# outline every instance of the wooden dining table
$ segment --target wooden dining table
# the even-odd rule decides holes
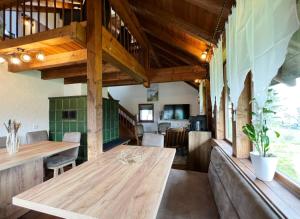
[[[175,154],[175,149],[167,148],[132,146],[122,145],[99,155],[95,160],[86,162],[54,178],[32,188],[18,195],[13,198],[13,204],[25,208],[63,218],[82,218],[121,219],[154,219],[158,211],[168,177]]]
[[[6,148],[0,149],[0,218],[17,218],[25,213],[26,213],[27,209],[22,208],[12,205],[12,197],[39,184],[43,182],[44,170],[43,163],[43,159],[47,157],[61,152],[70,149],[75,148],[80,146],[80,143],[64,142],[43,141],[33,144],[21,145],[19,150],[16,154],[10,155],[7,153]]]

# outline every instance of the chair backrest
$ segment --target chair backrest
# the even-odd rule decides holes
[[[159,123],[158,126],[158,132],[161,134],[166,134],[167,128],[168,130],[171,126],[171,123],[165,122],[161,123]]]
[[[63,142],[67,142],[80,143],[81,137],[81,133],[79,132],[68,132],[66,133],[65,133],[63,138]],[[60,155],[71,157],[77,159],[78,155],[79,147],[75,147],[77,148],[70,149],[60,153]]]
[[[6,137],[0,137],[0,148],[5,148],[6,146]]]
[[[164,136],[160,134],[146,133],[144,133],[142,141],[142,146],[148,146],[163,147],[164,145]]]
[[[135,128],[136,130],[136,135],[139,137],[143,136],[144,132],[144,128],[142,124],[137,124]]]
[[[26,134],[26,138],[27,144],[31,144],[36,143],[42,141],[48,141],[48,134],[46,130],[42,130],[42,131],[29,132]]]
[[[166,141],[165,146],[168,147],[173,147],[177,148],[180,147],[187,146],[186,137],[187,139],[187,132],[186,128],[168,128],[166,132]]]

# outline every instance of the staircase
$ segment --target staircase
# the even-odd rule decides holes
[[[135,127],[137,123],[136,119],[137,118],[124,107],[120,104],[119,105],[119,122],[120,138],[125,139],[130,139],[132,143],[136,141],[135,131]],[[109,93],[108,95],[109,99],[114,99]]]

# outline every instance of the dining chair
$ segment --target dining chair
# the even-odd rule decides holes
[[[165,147],[174,148],[175,148],[177,152],[180,152],[183,156],[185,153],[185,149],[187,146],[188,145],[187,140],[187,136],[188,130],[185,128],[169,128],[166,132],[166,138]]]
[[[52,157],[47,158],[46,164],[47,168],[53,170],[54,172],[54,177],[58,176],[59,172],[62,173],[64,172],[64,167],[69,166],[67,165],[72,165],[73,169],[76,165],[76,160],[78,156],[79,147],[77,147],[65,151],[58,154]],[[81,133],[79,132],[67,132],[69,133],[65,133],[63,138],[63,142],[67,142],[80,143],[81,137]]]
[[[5,148],[6,146],[6,137],[0,137],[0,148]]]
[[[141,145],[141,140],[143,136],[144,132],[144,128],[142,124],[137,124],[135,127],[135,135],[137,143],[137,145]]]
[[[158,133],[161,134],[165,135],[168,128],[169,129],[171,127],[171,123],[167,122],[161,122],[163,123],[159,123],[158,126]]]
[[[42,130],[40,131],[30,132],[26,133],[26,140],[27,144],[32,144],[42,141],[48,141],[49,137],[48,139],[48,134],[46,130]]]
[[[144,133],[142,141],[142,146],[147,146],[160,147],[164,147],[164,136],[160,134],[146,133]]]

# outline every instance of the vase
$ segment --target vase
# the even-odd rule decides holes
[[[256,152],[250,152],[250,155],[255,174],[257,178],[263,181],[272,181],[275,174],[278,160],[278,158],[274,156],[266,157],[264,157],[260,155]]]
[[[19,151],[20,139],[18,135],[17,135],[13,132],[7,135],[6,143],[6,147],[7,151],[10,155],[12,155],[18,152]]]

